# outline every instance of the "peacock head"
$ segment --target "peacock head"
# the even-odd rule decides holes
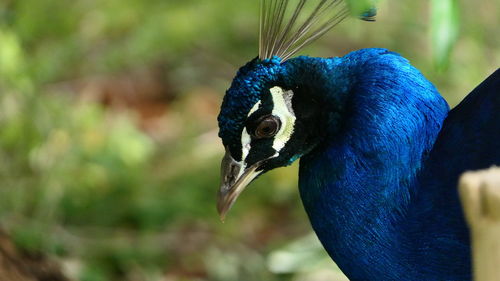
[[[315,147],[320,141],[325,132],[323,120],[336,120],[335,116],[321,117],[324,111],[311,96],[320,92],[314,85],[307,85],[307,80],[326,81],[310,73],[312,67],[305,67],[304,60],[315,61],[302,58],[289,59],[301,49],[320,37],[347,17],[351,13],[347,1],[332,0],[312,1],[287,1],[283,0],[269,1],[261,0],[259,56],[242,67],[238,72],[224,98],[220,114],[218,118],[221,138],[226,149],[226,153],[222,161],[221,186],[219,192],[218,211],[223,218],[238,196],[249,183],[258,176],[274,168],[288,165]],[[361,14],[362,19],[372,21],[375,15],[375,9],[370,8],[368,12]],[[318,69],[323,70],[333,65],[321,65]],[[330,86],[337,88],[339,79],[332,79],[336,82]]]
[[[289,165],[313,148],[318,143],[320,130],[318,129],[321,112],[311,99],[303,99],[300,88],[296,85],[291,85],[287,68],[287,63],[282,63],[280,57],[274,57],[269,59],[254,59],[241,68],[234,79],[224,98],[218,118],[219,126],[219,133],[226,150],[221,166],[221,184],[218,197],[218,211],[223,219],[226,213],[246,186],[258,176],[275,168]]]

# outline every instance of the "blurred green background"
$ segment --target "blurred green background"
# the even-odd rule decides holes
[[[322,250],[311,230],[298,196],[296,166],[271,172],[252,184],[231,211],[225,223],[219,221],[215,208],[215,197],[219,179],[219,163],[223,150],[217,135],[216,115],[223,95],[238,67],[257,55],[258,1],[132,0],[1,0],[0,5],[0,226],[12,236],[17,245],[29,251],[45,253],[60,262],[66,275],[76,280],[92,281],[109,280],[288,280],[303,281],[342,280],[342,275]],[[459,1],[453,0],[387,0],[379,2],[377,23],[348,19],[323,38],[300,53],[318,56],[341,56],[353,50],[368,47],[388,48],[405,56],[430,79],[453,106],[500,65],[500,0]]]

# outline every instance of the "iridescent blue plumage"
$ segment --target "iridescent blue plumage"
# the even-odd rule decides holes
[[[351,280],[470,280],[468,232],[460,210],[456,188],[458,173],[454,175],[453,184],[442,184],[443,180],[439,175],[427,176],[428,157],[433,151],[433,147],[448,112],[448,106],[435,89],[419,72],[400,56],[380,50],[361,50],[345,57],[355,79],[349,91],[348,114],[343,119],[343,129],[324,145],[302,158],[300,169],[300,190],[304,205],[313,226],[323,244],[332,257]],[[438,157],[431,163],[442,171],[452,164],[448,159]]]
[[[299,187],[302,200],[315,232],[330,255],[351,280],[471,280],[469,234],[462,213],[456,187],[459,175],[464,171],[485,168],[500,162],[500,71],[496,72],[452,111],[433,85],[405,59],[395,53],[382,49],[363,49],[339,58],[296,57],[280,64],[278,59],[267,61],[254,60],[240,71],[225,98],[219,118],[222,139],[226,146],[234,146],[233,151],[241,149],[240,137],[250,110],[254,104],[270,94],[269,89],[275,85],[293,92],[292,106],[297,118],[296,129],[283,151],[278,151],[276,158],[264,161],[263,171],[288,164],[297,155],[304,155],[300,161]]]

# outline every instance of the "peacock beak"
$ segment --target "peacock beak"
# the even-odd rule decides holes
[[[257,171],[257,170],[262,162],[259,162],[247,168],[240,162],[235,161],[226,148],[226,152],[221,164],[221,184],[218,193],[218,198],[217,207],[221,220],[224,220],[227,213],[241,193],[251,181],[257,177],[262,171]]]

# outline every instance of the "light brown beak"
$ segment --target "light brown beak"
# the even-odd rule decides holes
[[[259,162],[247,168],[244,167],[241,163],[234,160],[227,149],[221,164],[221,183],[218,195],[217,210],[222,221],[224,221],[226,215],[238,197],[251,181],[257,177],[262,171],[256,171],[262,162]]]

